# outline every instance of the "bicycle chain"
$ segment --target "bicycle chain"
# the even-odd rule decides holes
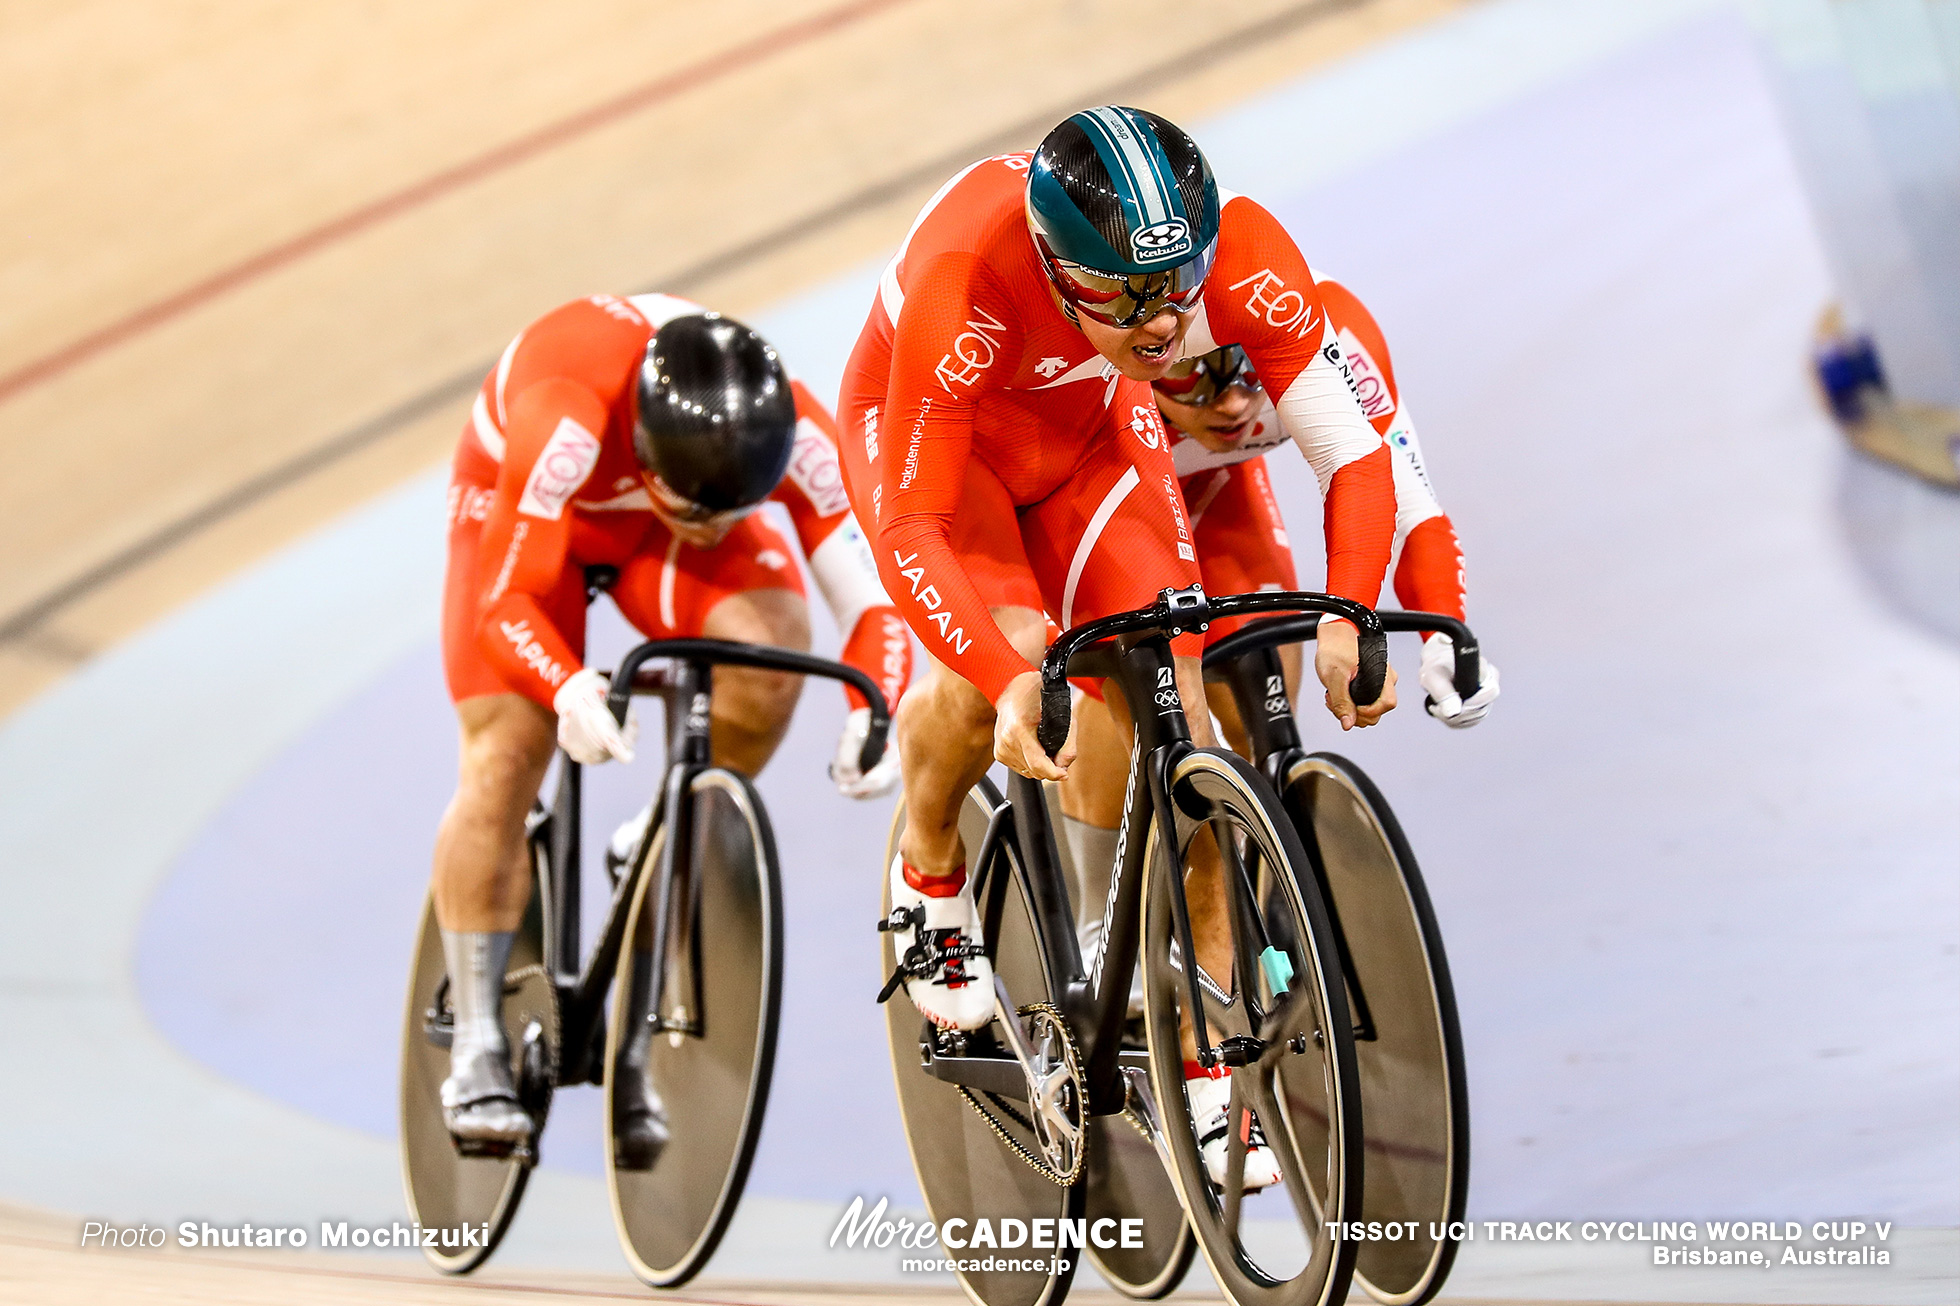
[[[1027,1016],[1039,1011],[1049,1014],[1061,1036],[1064,1062],[1067,1066],[1076,1091],[1078,1109],[1083,1115],[1083,1126],[1073,1165],[1063,1173],[1032,1152],[1009,1132],[966,1085],[958,1085],[960,1094],[1003,1143],[1017,1156],[1043,1177],[1064,1188],[1073,1185],[1080,1176],[1086,1157],[1088,1139],[1086,1105],[1083,1095],[1079,1055],[1073,1036],[1057,1008],[1051,1003],[1036,1003],[1020,1008],[1017,1014]],[[991,1092],[986,1096],[1013,1120],[1031,1133],[1035,1132],[1031,1121]]]

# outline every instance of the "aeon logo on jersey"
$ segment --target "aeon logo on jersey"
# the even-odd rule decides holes
[[[549,520],[559,520],[567,501],[592,472],[600,451],[600,441],[571,417],[565,417],[559,424],[534,465],[518,504],[519,513]]]
[[[829,441],[808,418],[799,423],[799,435],[795,442],[787,472],[789,478],[823,516],[828,517],[845,511],[849,505],[836,453]]]
[[[1301,291],[1287,289],[1284,280],[1268,268],[1231,285],[1230,290],[1252,287],[1246,302],[1246,311],[1277,329],[1294,332],[1297,337],[1304,337],[1310,328],[1318,327],[1320,319],[1316,304],[1311,304]]]
[[[1147,448],[1154,450],[1158,448],[1163,438],[1161,422],[1157,410],[1154,406],[1137,405],[1132,409],[1131,429],[1138,439]]]
[[[1338,331],[1338,341],[1351,366],[1355,394],[1365,414],[1372,420],[1388,416],[1396,412],[1396,405],[1385,375],[1353,332],[1345,327]]]
[[[1141,263],[1151,263],[1179,257],[1188,253],[1192,244],[1187,223],[1181,219],[1172,219],[1136,230],[1131,237],[1133,259]]]
[[[971,309],[975,317],[965,323],[967,330],[954,339],[951,351],[942,357],[935,371],[944,389],[951,394],[954,385],[971,386],[994,363],[999,347],[998,333],[1005,330],[1004,324],[976,306]]]

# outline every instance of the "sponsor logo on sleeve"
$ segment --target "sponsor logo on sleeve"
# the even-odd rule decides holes
[[[1285,281],[1268,267],[1230,286],[1230,290],[1249,289],[1245,307],[1248,313],[1278,330],[1291,332],[1298,338],[1305,338],[1310,330],[1317,332],[1320,322],[1319,307],[1298,290],[1287,289]]]
[[[900,490],[909,488],[918,472],[922,439],[934,401],[930,395],[923,395],[911,429],[906,458],[902,469]]]
[[[955,384],[971,387],[995,360],[1000,346],[999,336],[1005,329],[1004,324],[977,306],[972,306],[974,317],[965,323],[966,330],[954,339],[951,350],[943,356],[935,370],[943,388],[950,394]]]
[[[481,487],[452,483],[449,489],[448,507],[451,525],[460,525],[466,521],[482,522],[486,519],[493,497],[493,491]]]
[[[874,405],[865,410],[862,421],[863,439],[867,461],[875,464],[879,456],[878,433],[879,406]]]
[[[562,419],[534,465],[518,504],[519,513],[550,520],[559,520],[568,500],[592,472],[600,451],[600,441],[571,417]]]
[[[1185,516],[1182,495],[1174,476],[1166,475],[1163,479],[1163,484],[1177,530],[1176,550],[1180,558],[1188,562],[1196,562],[1192,538]]]
[[[1393,414],[1397,408],[1385,375],[1353,332],[1345,327],[1338,332],[1338,342],[1352,370],[1354,390],[1364,412],[1372,421]]]
[[[822,516],[829,517],[845,511],[849,505],[835,449],[819,428],[807,418],[799,422],[799,434],[794,444],[786,475]]]
[[[1156,450],[1164,440],[1164,434],[1158,409],[1153,405],[1135,405],[1132,411],[1131,430],[1147,449]]]

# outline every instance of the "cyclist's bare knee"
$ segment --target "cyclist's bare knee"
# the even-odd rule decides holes
[[[784,737],[802,688],[801,676],[752,668],[723,667],[716,671],[711,717],[712,752],[715,763],[752,776],[760,772]],[[702,634],[708,638],[766,645],[804,652],[811,646],[808,607],[802,596],[793,591],[770,588],[729,595],[714,606],[703,621]]]

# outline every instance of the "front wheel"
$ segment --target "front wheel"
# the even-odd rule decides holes
[[[1346,1300],[1357,1244],[1331,1235],[1330,1223],[1355,1220],[1361,1210],[1362,1150],[1361,1100],[1349,1015],[1330,929],[1300,841],[1264,781],[1234,754],[1200,748],[1181,757],[1169,778],[1178,829],[1167,832],[1153,819],[1146,847],[1142,939],[1150,1076],[1183,1205],[1216,1281],[1236,1306],[1328,1306]],[[1213,1182],[1202,1154],[1186,1092],[1180,1025],[1191,1003],[1184,958],[1175,943],[1174,903],[1194,858],[1221,862],[1228,899],[1238,917],[1234,946],[1253,951],[1235,970],[1255,977],[1250,993],[1230,975],[1198,974],[1207,1038],[1215,1048],[1231,1040],[1244,1063],[1233,1071],[1228,1157],[1242,1157],[1249,1107],[1280,1164],[1281,1183],[1246,1198]],[[1227,1179],[1243,1170],[1239,1160],[1227,1164]]]
[[[676,1287],[693,1277],[710,1260],[739,1203],[762,1126],[772,1076],[780,1006],[782,961],[782,902],[776,850],[763,802],[748,780],[730,771],[709,768],[692,780],[690,875],[671,894],[665,970],[658,1005],[649,1009],[652,919],[659,906],[658,870],[669,827],[663,819],[639,874],[616,976],[606,1049],[606,1166],[616,1230],[632,1271],[649,1286]],[[648,1156],[616,1146],[621,1092],[632,1090],[629,1076],[644,1076],[664,1110],[667,1142]]]

